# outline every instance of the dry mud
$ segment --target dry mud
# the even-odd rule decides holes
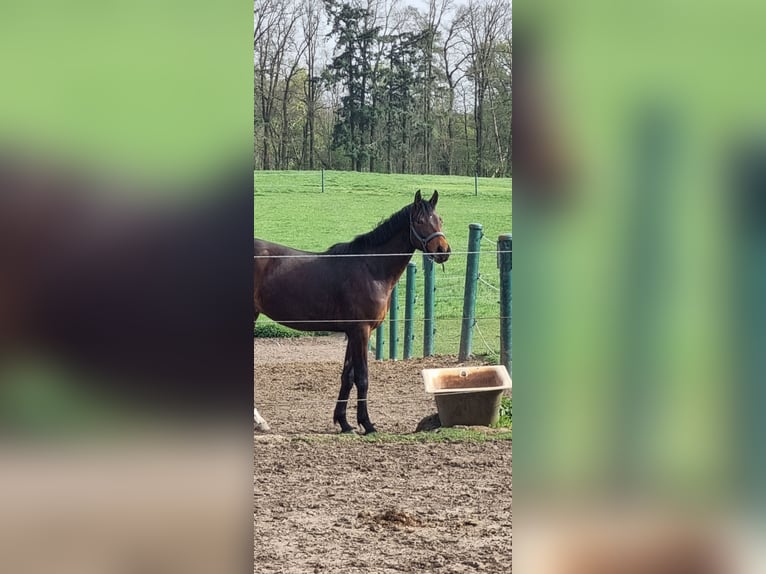
[[[337,393],[344,348],[343,338],[327,338],[287,340],[255,340],[255,403],[272,428],[272,433],[255,435],[254,466],[254,560],[256,573],[342,572],[346,573],[443,572],[510,572],[512,547],[512,446],[510,441],[478,443],[365,442],[333,439],[332,411]],[[381,432],[412,433],[420,420],[436,411],[432,399],[424,394],[420,369],[456,365],[454,356],[402,361],[370,361],[370,415]],[[353,402],[349,408],[349,422],[356,420]]]

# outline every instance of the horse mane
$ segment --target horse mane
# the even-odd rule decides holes
[[[409,226],[410,220],[410,212],[414,204],[409,204],[378,224],[374,229],[364,234],[356,236],[352,241],[339,243],[333,245],[324,253],[329,254],[354,254],[361,253],[384,244],[394,237],[405,226]],[[430,210],[430,204],[424,200],[423,205],[425,209]]]

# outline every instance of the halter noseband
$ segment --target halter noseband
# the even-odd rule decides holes
[[[437,237],[446,237],[444,233],[438,231],[431,234],[424,238],[418,233],[413,224],[412,217],[412,211],[410,211],[410,234],[415,236],[416,239],[420,242],[421,246],[421,250],[425,253],[427,253],[427,244],[433,239]]]

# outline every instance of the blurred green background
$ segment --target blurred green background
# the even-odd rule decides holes
[[[741,0],[722,4],[707,2],[517,2],[514,35],[525,40],[514,55],[536,60],[535,74],[551,104],[545,115],[556,127],[555,139],[574,167],[559,191],[569,200],[558,209],[542,209],[518,200],[516,206],[514,316],[516,479],[522,490],[551,486],[556,492],[634,489],[703,504],[729,497],[749,455],[744,448],[752,434],[735,424],[744,419],[741,338],[732,335],[746,328],[732,312],[732,297],[743,275],[731,266],[739,232],[735,211],[738,191],[729,178],[735,149],[763,135],[766,117],[766,84],[763,74],[765,4]],[[513,182],[517,199],[535,192],[536,181],[517,176]]]
[[[0,8],[0,84],[0,148],[14,148],[57,156],[74,163],[164,179],[193,178],[241,158],[251,162],[252,120],[252,3],[242,2],[239,7],[223,11],[216,3],[173,0],[158,2],[146,0],[124,3],[86,1],[4,2]]]

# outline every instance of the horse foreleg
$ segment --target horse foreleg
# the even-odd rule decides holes
[[[349,347],[351,350],[354,372],[354,380],[357,390],[357,421],[364,429],[366,434],[376,433],[376,429],[370,420],[368,412],[367,400],[368,392],[368,370],[367,351],[370,333],[369,329],[365,329],[361,334],[353,338],[349,338]]]
[[[349,424],[347,420],[347,405],[354,379],[354,371],[350,353],[351,344],[349,339],[347,346],[343,369],[341,377],[341,385],[338,398],[335,409],[333,419],[333,424],[339,424],[343,433],[353,432],[354,429]]]

